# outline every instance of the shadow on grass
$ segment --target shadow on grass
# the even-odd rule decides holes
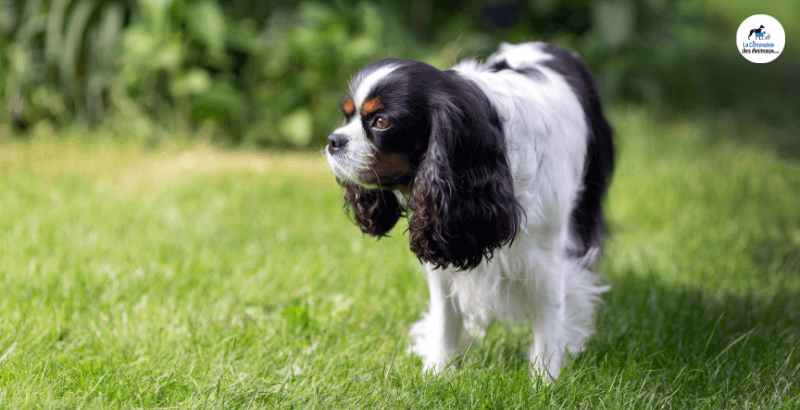
[[[646,278],[631,273],[613,281],[614,288],[607,296],[598,318],[598,332],[589,346],[589,354],[580,357],[576,364],[576,369],[586,366],[602,368],[611,373],[627,368],[654,378],[665,387],[683,391],[682,395],[700,397],[734,387],[743,396],[790,386],[800,373],[800,357],[796,351],[800,338],[800,330],[796,325],[800,317],[800,291],[782,288],[767,295],[759,295],[757,290],[741,295],[726,293],[715,296],[697,288],[667,285],[654,275]],[[800,393],[795,385],[795,394]]]
[[[800,391],[796,383],[800,374],[800,356],[797,351],[800,340],[800,331],[795,324],[800,320],[800,291],[781,289],[766,297],[753,292],[745,295],[726,294],[715,296],[691,287],[669,285],[652,276],[645,278],[631,273],[612,280],[614,288],[605,297],[598,316],[598,329],[585,351],[563,372],[559,380],[543,391],[534,379],[534,390],[520,392],[528,403],[548,396],[549,403],[574,401],[577,390],[580,403],[608,404],[617,401],[628,406],[633,404],[695,406],[701,403],[725,406],[745,402],[782,406],[800,401]],[[488,378],[508,384],[529,376],[526,353],[531,340],[527,327],[508,330],[492,327],[486,340],[471,351],[459,368],[468,369],[471,375],[462,378]]]

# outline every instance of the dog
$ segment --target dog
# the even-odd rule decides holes
[[[603,114],[595,81],[577,54],[550,44],[536,42],[515,45],[504,44],[484,62],[464,60],[445,72],[421,62],[387,58],[367,66],[354,76],[341,108],[344,122],[329,135],[325,153],[327,164],[344,190],[345,209],[365,234],[384,237],[401,217],[407,217],[410,249],[420,261],[427,276],[430,294],[429,312],[410,328],[411,351],[422,359],[423,371],[438,373],[447,367],[465,328],[477,334],[493,319],[531,323],[534,340],[527,355],[534,373],[556,378],[568,359],[581,351],[594,331],[594,313],[600,295],[608,289],[590,268],[600,250],[603,227],[602,205],[613,167],[612,131]]]
[[[756,39],[759,39],[759,33],[763,39],[764,32],[763,29],[766,28],[762,25],[761,24],[759,28],[751,29],[748,36],[748,41],[755,32],[756,36]]]

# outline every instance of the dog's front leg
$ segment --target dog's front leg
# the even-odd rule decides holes
[[[444,369],[457,346],[463,326],[462,315],[458,308],[457,302],[451,294],[451,287],[452,281],[444,269],[434,269],[432,265],[426,263],[424,267],[427,274],[430,294],[430,300],[429,313],[423,315],[423,319],[413,325],[409,333],[414,343],[409,350],[423,358],[423,372],[432,371],[437,374]]]

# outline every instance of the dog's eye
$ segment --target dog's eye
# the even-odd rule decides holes
[[[377,116],[372,122],[372,128],[378,130],[385,130],[389,128],[390,124],[383,117]]]

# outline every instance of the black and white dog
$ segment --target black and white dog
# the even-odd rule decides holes
[[[345,202],[363,232],[383,237],[403,215],[409,217],[410,248],[426,270],[430,291],[430,311],[411,328],[412,352],[422,357],[425,371],[441,372],[454,352],[463,328],[478,331],[494,317],[513,322],[531,320],[534,340],[528,354],[534,371],[556,378],[569,353],[578,354],[594,330],[594,310],[600,294],[606,290],[588,268],[598,253],[603,227],[601,205],[613,165],[612,131],[603,116],[594,79],[576,54],[543,42],[515,45],[505,44],[484,63],[465,61],[444,72],[420,62],[391,59],[378,61],[362,69],[350,83],[350,92],[342,106],[344,123],[327,138],[326,161],[345,190]]]

